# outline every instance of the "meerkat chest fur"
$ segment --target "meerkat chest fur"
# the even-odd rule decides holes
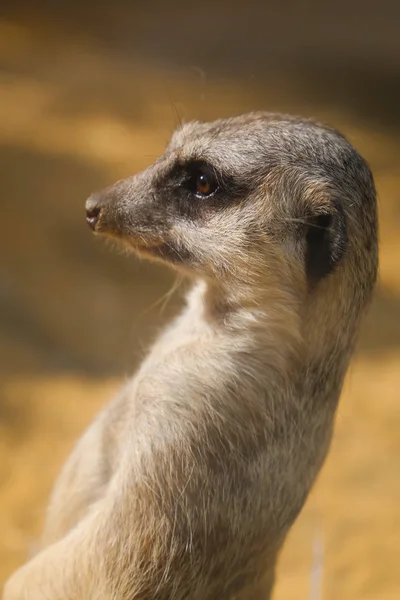
[[[206,492],[209,527],[215,527],[221,520],[221,508],[229,497],[229,509],[223,518],[229,522],[232,536],[244,536],[248,543],[252,538],[260,553],[264,544],[269,552],[267,539],[275,546],[298,513],[327,451],[336,403],[341,388],[341,377],[336,374],[325,375],[324,383],[311,398],[305,373],[311,364],[298,359],[303,342],[298,335],[299,317],[288,313],[289,301],[283,304],[284,318],[272,298],[264,298],[264,304],[233,306],[229,300],[214,297],[204,282],[198,282],[189,294],[186,308],[157,340],[134,380],[130,400],[134,416],[136,442],[136,451],[142,453],[148,465],[146,473],[156,474],[158,466],[164,462],[163,470],[169,468],[170,454],[180,453],[180,468],[184,468],[183,486],[186,494],[191,493],[198,499],[202,489],[201,480],[209,481]],[[162,485],[165,492],[166,481],[162,479]],[[271,497],[271,487],[276,491]]]

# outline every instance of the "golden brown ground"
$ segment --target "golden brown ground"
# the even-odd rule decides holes
[[[163,147],[179,116],[206,118],[259,108],[300,112],[326,119],[343,130],[371,163],[377,181],[381,204],[381,283],[343,393],[332,450],[318,482],[284,549],[279,569],[276,599],[393,600],[400,598],[400,289],[399,132],[381,129],[335,108],[303,102],[294,83],[277,79],[265,85],[257,81],[206,81],[197,72],[159,71],[140,63],[128,64],[81,39],[65,39],[44,28],[28,29],[13,22],[0,22],[0,57],[5,68],[0,74],[0,158],[5,169],[1,201],[2,223],[0,241],[0,364],[4,367],[0,374],[0,582],[24,560],[39,533],[44,507],[56,473],[76,438],[121,381],[111,373],[130,373],[144,345],[167,315],[149,307],[171,285],[171,276],[160,268],[143,266],[112,253],[90,236],[83,222],[83,200],[91,190],[150,163]],[[318,569],[322,569],[322,594],[318,593]],[[315,597],[309,590],[313,572]]]

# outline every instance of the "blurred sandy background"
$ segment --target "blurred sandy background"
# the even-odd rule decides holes
[[[179,293],[164,307],[156,301],[171,288],[175,277],[167,270],[123,256],[92,236],[85,223],[83,205],[90,192],[148,165],[160,154],[179,119],[209,119],[255,109],[288,111],[321,118],[342,129],[371,163],[380,195],[381,243],[381,282],[343,393],[332,450],[318,482],[287,543],[280,562],[276,600],[392,600],[400,598],[400,158],[400,5],[394,1],[341,0],[329,3],[315,0],[247,2],[143,2],[117,0],[113,3],[2,0],[0,11],[0,504],[0,583],[25,559],[39,533],[46,501],[55,476],[76,438],[125,377],[129,375],[163,323],[179,307]]]

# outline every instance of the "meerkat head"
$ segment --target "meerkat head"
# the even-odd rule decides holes
[[[267,285],[268,276],[284,284],[293,276],[306,294],[322,280],[333,276],[342,265],[353,262],[356,253],[360,258],[376,243],[374,186],[368,166],[351,145],[336,131],[310,121],[262,113],[251,114],[209,123],[190,122],[175,132],[164,154],[149,168],[90,197],[86,204],[88,224],[95,232],[118,238],[139,254],[162,260],[206,279],[228,284]],[[359,268],[369,272],[363,279],[373,279],[374,266],[369,259]]]

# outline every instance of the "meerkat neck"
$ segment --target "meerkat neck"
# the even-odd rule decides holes
[[[235,323],[240,316],[244,317],[245,321],[257,321],[259,328],[263,326],[264,320],[268,325],[273,320],[279,320],[281,314],[287,319],[290,312],[298,322],[299,314],[299,305],[298,298],[278,289],[274,285],[273,289],[263,289],[246,285],[236,286],[203,280],[197,280],[188,293],[188,300],[190,305],[197,308],[203,318],[212,321],[222,321],[226,325]]]
[[[352,347],[350,330],[348,336],[342,335],[333,348],[325,343],[322,326],[317,322],[317,327],[307,315],[298,298],[294,298],[288,293],[274,287],[271,291],[267,289],[262,295],[258,289],[253,295],[250,288],[246,294],[238,295],[234,289],[233,294],[225,288],[199,279],[188,293],[188,307],[183,316],[185,329],[200,332],[205,328],[216,332],[232,342],[232,348],[239,347],[245,348],[248,360],[254,360],[263,366],[265,376],[269,377],[267,371],[271,370],[272,378],[277,385],[281,381],[280,372],[286,380],[289,372],[292,381],[302,381],[306,391],[313,381],[305,373],[317,372],[319,380],[324,382],[325,389],[336,398],[341,387]],[[309,344],[315,337],[318,343]],[[286,385],[280,388],[287,390]]]
[[[188,295],[188,310],[186,314],[188,326],[192,325],[195,321],[220,332],[228,338],[235,339],[241,338],[242,342],[252,348],[254,352],[268,355],[268,360],[272,362],[276,361],[286,368],[288,367],[287,361],[291,361],[298,354],[302,339],[300,333],[300,314],[298,301],[286,295],[266,291],[261,295],[258,290],[254,294],[250,288],[246,293],[237,294],[237,290],[232,291],[221,286],[202,280],[195,283]]]

